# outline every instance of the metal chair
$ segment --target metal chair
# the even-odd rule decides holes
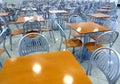
[[[59,25],[57,21],[55,22],[58,27],[59,31],[60,31],[61,39],[59,50],[61,50],[62,43],[66,46],[65,49],[72,48],[73,48],[73,55],[75,51],[75,47],[79,47],[82,46],[82,41],[76,38],[72,38],[67,40],[66,34],[65,33],[61,26]],[[62,40],[65,39],[65,41]]]
[[[18,29],[11,30],[10,39],[10,45],[11,45],[10,49],[12,50],[12,36],[19,35],[19,34],[23,34],[23,28],[19,28],[19,25],[17,24],[15,24]],[[16,22],[18,18],[17,16],[18,16],[20,11],[18,9],[15,14],[15,15],[12,16],[12,21],[10,22]]]
[[[6,41],[6,35],[8,30],[7,29],[7,28],[2,29],[1,27],[0,30],[0,44],[3,43],[3,49],[0,49],[0,55],[5,51],[9,57],[10,59],[11,57],[7,50],[5,45]],[[2,66],[2,64],[0,63],[1,68]]]
[[[82,62],[84,57],[88,59],[89,59],[92,52],[96,49],[101,47],[106,46],[112,47],[114,43],[118,37],[119,36],[119,32],[115,31],[107,31],[109,32],[105,32],[99,35],[95,35],[89,36],[94,40],[89,42],[88,42],[84,44],[85,49],[84,47],[83,50],[83,54],[81,58],[81,62]]]
[[[19,42],[18,49],[18,53],[19,51],[20,56],[23,56],[37,52],[41,53],[40,52],[42,53],[43,52],[49,52],[50,50],[49,51],[50,45],[46,37],[42,35],[41,35],[38,33],[30,33],[25,35],[24,35]]]
[[[94,42],[89,42],[85,44],[84,43],[85,48],[86,48],[91,52],[92,52],[96,49],[104,46],[101,44],[108,44],[110,48],[111,47],[112,47],[114,43],[118,37],[119,36],[119,32],[115,31],[109,31],[104,33],[103,33],[100,35],[96,37]]]
[[[55,44],[56,40],[54,35],[54,31],[51,24],[53,23],[50,24],[51,21],[48,19],[44,20],[46,21],[41,22],[41,32],[49,32],[51,37],[53,38]]]
[[[92,54],[90,58],[90,62],[88,67],[87,70],[87,74],[90,75],[91,75],[92,66],[93,68],[94,66],[101,70],[105,76],[108,81],[109,84],[115,84],[118,79],[120,75],[120,54],[115,50],[111,48],[103,47],[102,48],[96,49]]]
[[[35,32],[36,33],[40,33],[41,27],[41,23],[38,21],[26,21],[23,25],[23,34],[25,35],[26,34]]]

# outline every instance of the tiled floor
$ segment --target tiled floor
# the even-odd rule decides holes
[[[88,77],[92,80],[93,84],[107,84],[107,80],[106,80],[104,75],[97,69],[95,69],[97,68],[93,69],[93,72],[91,76]],[[18,43],[19,41],[22,36],[23,35],[16,35],[18,36],[13,36],[13,50],[12,51],[10,50],[9,41],[9,36],[7,39],[6,46],[9,52],[12,57],[19,57],[18,50],[17,52],[18,48]],[[44,33],[46,37],[47,37],[49,41],[51,46],[50,50],[51,52],[54,51],[58,51],[60,40],[59,42],[60,38],[60,35],[59,37],[60,33],[57,31],[53,32],[55,33],[56,43],[53,42],[53,38],[52,40],[49,34],[50,33]],[[120,49],[119,44],[120,40],[120,36],[119,36],[113,47],[113,48],[119,52],[120,54]],[[4,60],[8,58],[7,54],[5,53],[3,53],[0,57],[0,63],[1,61],[3,65],[4,61]],[[85,71],[86,71],[88,65],[88,61],[83,61],[85,62],[81,63],[82,66]],[[118,26],[117,31],[119,31],[120,33],[120,28],[119,30],[120,24],[120,19],[118,16]],[[79,54],[78,51],[75,55],[77,56],[75,56],[78,61],[79,61],[78,58],[80,56],[80,52]],[[10,27],[14,29],[14,25],[10,25]],[[120,84],[120,78],[117,82],[117,84]],[[118,11],[118,15],[120,15],[120,8]],[[70,31],[66,30],[67,33]],[[77,51],[80,49],[78,47]]]

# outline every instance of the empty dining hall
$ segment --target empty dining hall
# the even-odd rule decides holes
[[[119,26],[120,28],[120,0],[0,0],[0,84],[120,84],[120,34],[119,36],[120,31]]]

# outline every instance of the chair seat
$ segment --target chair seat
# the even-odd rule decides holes
[[[16,30],[12,30],[11,34],[14,35],[23,34],[23,29],[14,29]]]
[[[67,18],[63,18],[64,21],[68,21],[70,19],[66,17]]]
[[[70,48],[82,46],[82,41],[78,39],[74,38],[70,38],[72,39],[68,39],[67,42],[67,47]],[[66,45],[66,41],[62,42]]]
[[[5,51],[2,49],[0,49],[0,55]]]
[[[90,39],[91,37],[94,41],[95,40],[98,38],[98,35],[90,35]]]
[[[40,33],[40,31],[34,30],[32,31],[28,31],[24,34],[33,33]]]
[[[51,31],[51,28],[49,27],[43,27],[42,26],[41,31]]]
[[[64,16],[69,16],[71,14],[65,13],[61,14]]]
[[[76,32],[75,32],[71,35],[75,38],[80,37],[84,37],[84,34],[80,34]]]
[[[75,14],[72,14],[73,17],[77,17],[79,15]]]
[[[95,49],[94,45],[95,47],[95,42],[89,42],[84,45],[89,51],[93,52]],[[101,44],[96,44],[96,49],[102,47],[104,46]]]

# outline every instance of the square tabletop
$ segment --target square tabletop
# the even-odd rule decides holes
[[[37,8],[23,8],[20,10],[25,11],[30,10],[37,11]]]
[[[2,69],[0,73],[0,84],[92,84],[91,80],[88,77],[82,68],[73,55],[70,51],[60,51],[56,52],[52,52],[43,54],[35,54],[27,56],[18,57],[16,58],[12,58],[6,59]]]
[[[88,16],[95,18],[110,18],[110,15],[105,14],[101,13],[96,13],[92,14],[88,14]]]
[[[44,21],[44,18],[41,16],[18,16],[18,18],[16,22],[7,22],[10,24],[18,24],[23,23],[27,21],[34,21],[35,20],[40,21]]]
[[[9,13],[0,12],[0,16],[9,16]]]
[[[111,12],[111,10],[105,9],[97,9],[97,12]]]
[[[111,9],[111,7],[109,6],[103,6],[100,8],[105,9]]]
[[[63,10],[50,10],[49,12],[50,14],[59,13],[67,13],[67,11]]]
[[[111,29],[109,28],[108,28],[93,22],[81,22],[77,23],[69,23],[68,26],[80,34],[86,34],[90,33],[99,32],[109,31]]]

